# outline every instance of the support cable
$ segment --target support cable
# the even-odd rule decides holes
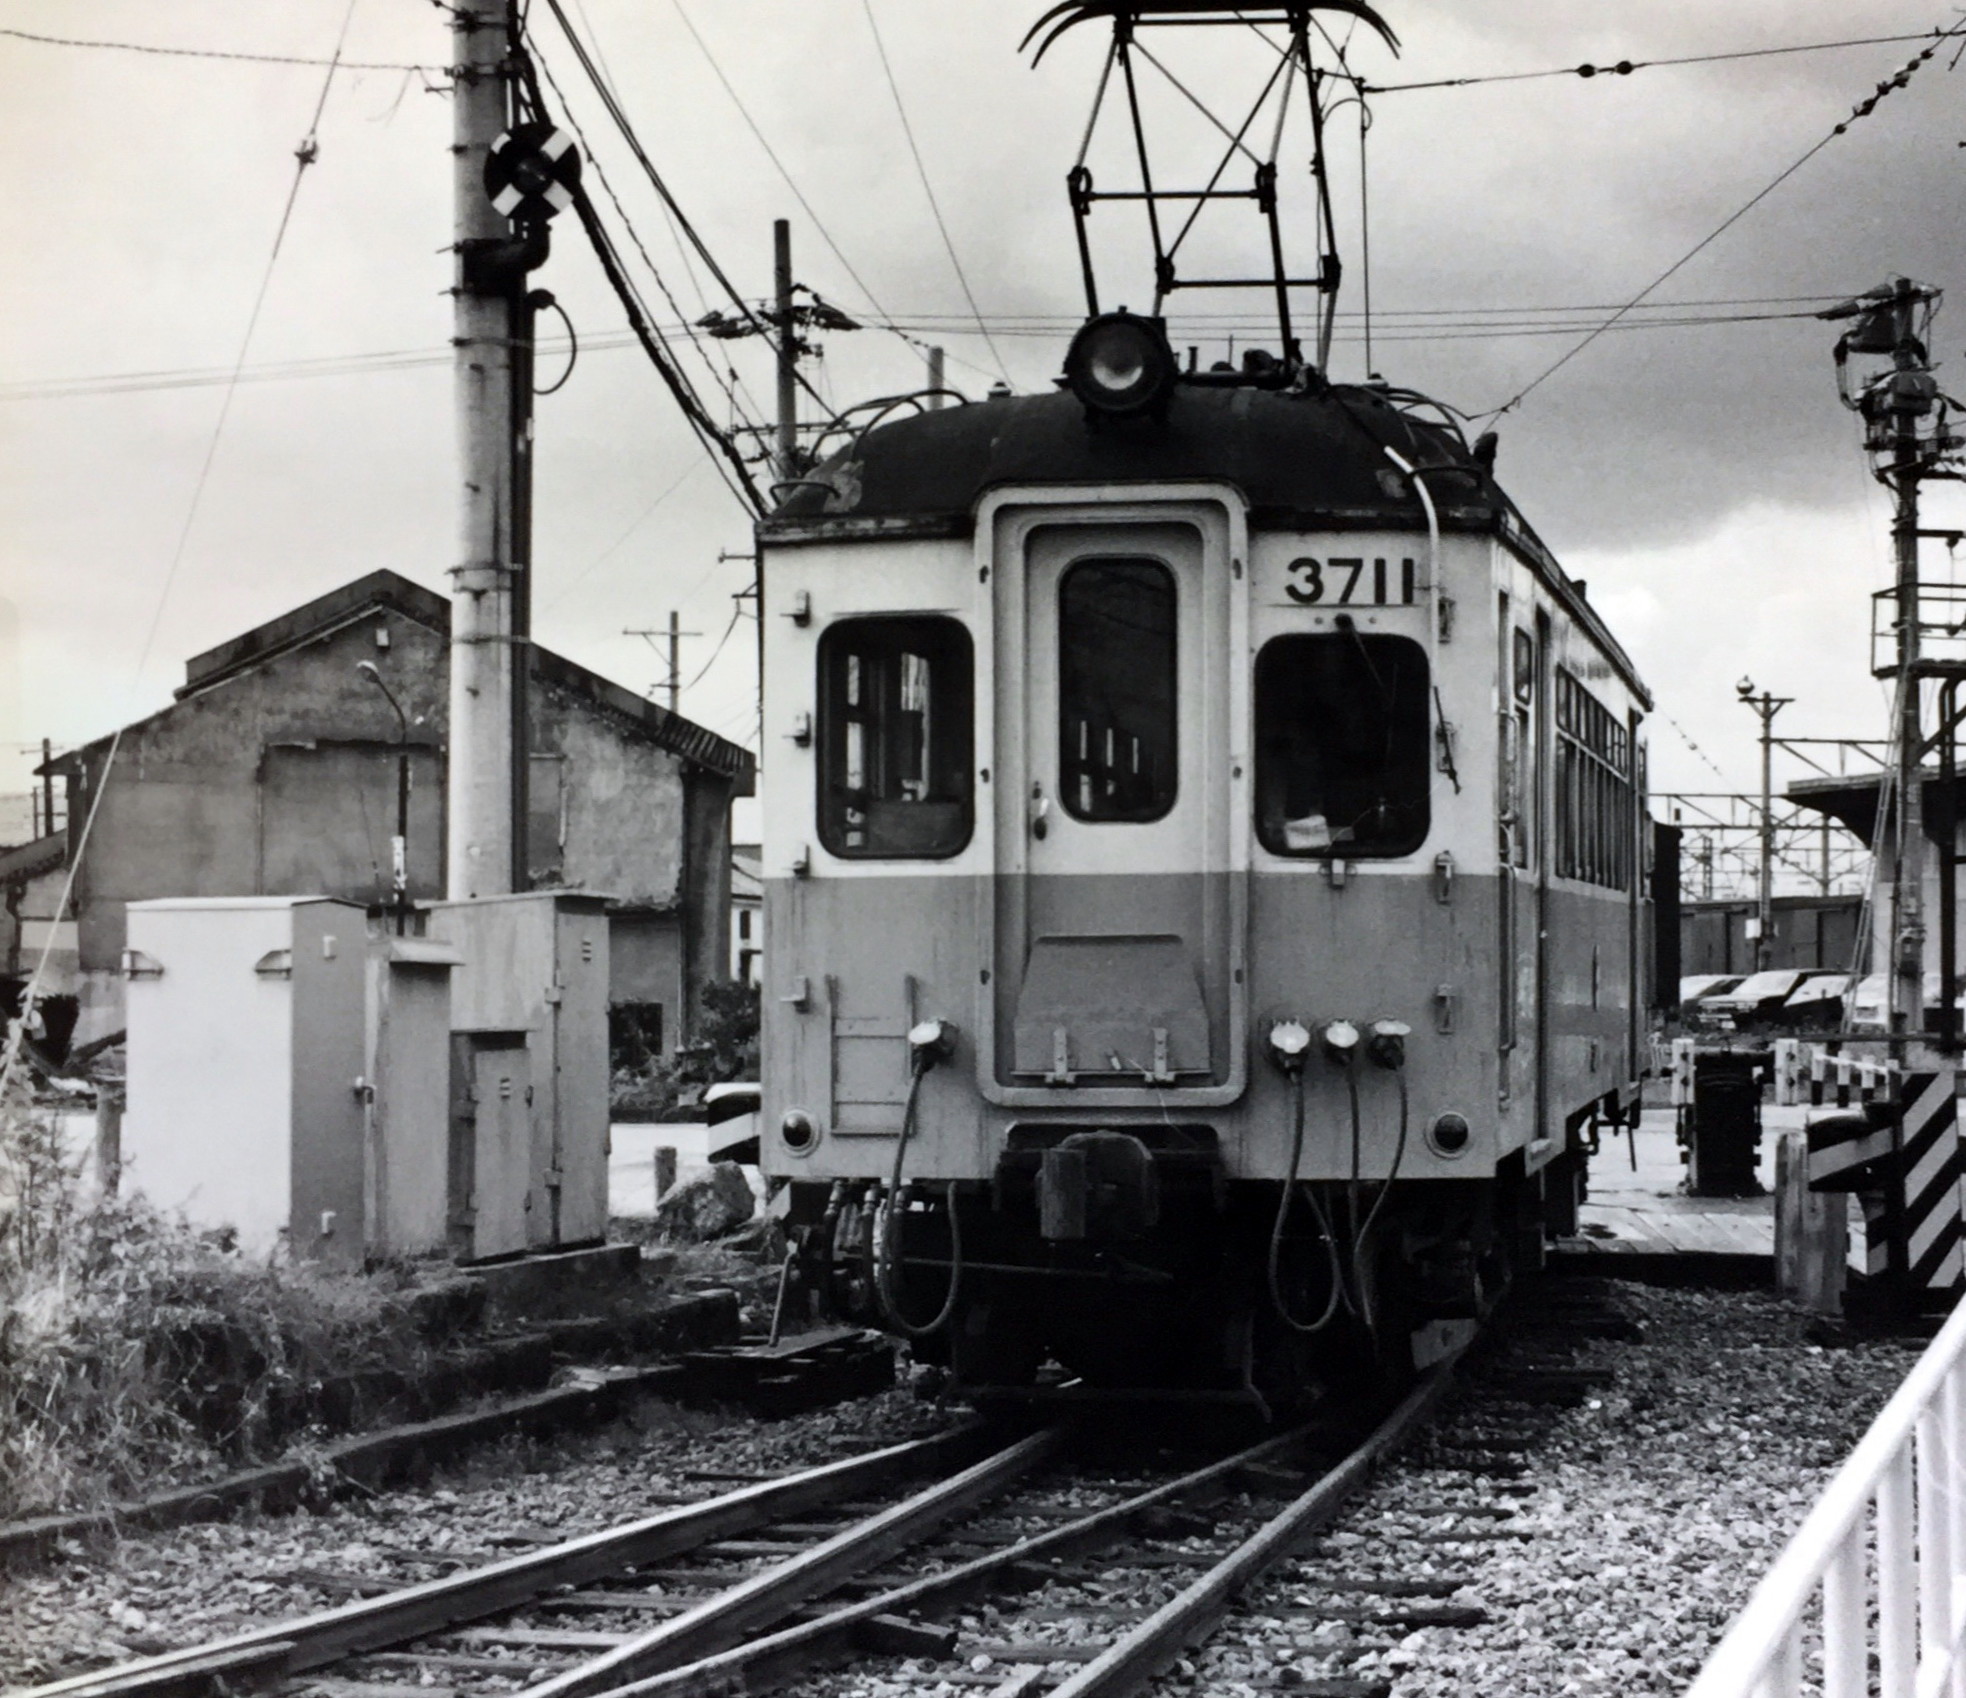
[[[686,339],[703,364],[711,382],[723,394],[733,414],[751,427],[759,423],[740,400],[733,384],[727,382],[699,336],[695,325],[683,310],[648,251],[625,206],[577,120],[572,117],[570,104],[549,65],[525,48],[524,68],[528,77],[536,73],[552,91],[561,108],[560,118],[578,141],[585,160],[607,196],[636,251],[644,263],[674,318],[673,332]],[[651,317],[651,328],[667,348],[670,331]]]
[[[730,619],[708,658],[692,679],[678,690],[678,695],[694,688],[702,682],[721,655],[744,615],[741,601],[734,609]]]
[[[196,523],[246,359],[292,219],[301,182],[319,154],[318,130],[358,0],[349,0],[304,138],[294,150],[295,169],[233,364],[232,378],[225,390],[130,680],[128,694],[133,697],[153,648]],[[109,741],[81,826],[68,853],[68,864],[52,922],[0,1051],[0,1098],[12,1082],[28,1025],[38,1005],[62,918],[70,913],[75,886],[128,725],[120,723]],[[86,762],[79,769],[87,782]],[[119,719],[127,718],[128,700]]]
[[[41,45],[125,52],[150,56],[318,68],[325,67],[332,73],[336,70],[418,73],[441,78],[449,76],[449,67],[411,63],[353,61],[336,56],[328,58],[136,43],[117,40],[56,36],[9,27],[0,28],[0,36]]]
[[[658,171],[607,78],[572,25],[559,0],[545,0],[548,7],[613,123],[673,220],[710,273],[754,334],[769,336],[773,327],[769,319],[739,292]],[[794,378],[821,407],[826,402],[795,367]]]
[[[1891,77],[1884,80],[1840,122],[1671,265],[1503,404],[1480,415],[1481,420],[1496,418],[1517,408],[1532,392],[1603,335],[1812,160],[1855,123],[1870,115],[1881,101],[1908,84],[1912,76],[1937,53],[1940,47],[1966,30],[1966,20],[1938,33],[1928,46]]]
[[[576,190],[573,203],[607,279],[627,315],[632,330],[687,419],[706,447],[727,461],[729,469],[719,464],[719,474],[738,499],[761,518],[769,507],[756,485],[749,466],[738,448],[709,415],[688,380],[671,359],[644,310],[589,197],[582,190]]]
[[[670,0],[673,8],[746,125],[806,215],[815,231],[877,314],[887,316],[876,296],[834,240],[797,183],[754,119],[679,0]]]
[[[706,449],[729,463],[716,469],[739,501],[760,517],[768,508],[741,453],[708,412],[696,390],[668,350],[666,342],[638,294],[583,182],[573,185],[572,203],[609,284],[615,293],[642,348]],[[535,111],[544,114],[545,104],[539,80],[541,68],[526,45],[524,34],[515,30],[513,51],[523,82]],[[564,24],[557,0],[547,0]],[[557,83],[552,83],[556,96],[561,95]]]
[[[972,315],[1006,385],[1012,383],[1007,367],[980,310],[958,255],[923,161],[879,28],[871,0],[861,1],[892,98],[918,175],[946,251]]]

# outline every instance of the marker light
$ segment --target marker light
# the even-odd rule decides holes
[[[1295,1073],[1301,1070],[1305,1054],[1310,1046],[1311,1035],[1307,1027],[1295,1020],[1276,1021],[1271,1027],[1267,1037],[1272,1059],[1285,1073]]]
[[[908,1041],[912,1053],[921,1062],[929,1065],[948,1058],[955,1052],[956,1029],[953,1023],[937,1018],[932,1018],[918,1023],[908,1032]]]
[[[1068,385],[1087,408],[1116,417],[1137,413],[1161,403],[1176,379],[1177,364],[1160,321],[1121,311],[1091,318],[1076,333],[1065,357],[1065,375]]]
[[[1320,1034],[1322,1045],[1329,1060],[1338,1065],[1349,1065],[1361,1040],[1358,1028],[1348,1021],[1340,1019],[1328,1022]]]
[[[1391,1019],[1382,1019],[1373,1022],[1367,1046],[1368,1054],[1377,1065],[1388,1070],[1396,1070],[1403,1066],[1405,1058],[1404,1041],[1411,1033],[1411,1027],[1404,1022]]]
[[[808,1154],[818,1141],[818,1129],[811,1116],[802,1110],[792,1109],[785,1113],[781,1122],[780,1137],[787,1150],[796,1155]]]

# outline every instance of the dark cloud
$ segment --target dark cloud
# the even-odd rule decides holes
[[[21,608],[28,730],[76,740],[163,696],[185,655],[377,563],[442,586],[453,534],[448,381],[435,368],[241,387],[147,668],[130,680],[220,404],[217,388],[0,406],[0,586]],[[1823,685],[1822,714],[1875,714],[1847,634],[1875,561],[1849,556],[1869,521],[1854,428],[1831,389],[1829,327],[1806,321],[1609,333],[1501,420],[1504,476],[1537,524],[1630,620],[1640,661],[1677,693],[1686,723],[1730,753],[1732,662],[1716,631]],[[1377,98],[1371,144],[1373,296],[1382,313],[1622,302],[1847,115],[1912,49],[1885,47]],[[0,282],[6,380],[228,364],[256,290],[319,73],[144,60],[0,42],[0,217],[25,239]],[[1099,49],[1088,31],[1034,70],[1014,50],[1037,5],[875,3],[947,227],[1018,386],[1047,383],[1064,338],[1014,334],[1019,318],[1077,313],[1081,298],[1061,179],[1079,144]],[[621,628],[658,623],[679,603],[689,626],[721,632],[744,570],[714,557],[747,546],[745,518],[706,468],[648,511],[699,451],[637,356],[594,349],[540,416],[540,599],[545,639],[635,686],[653,678],[652,657]],[[683,0],[692,19],[849,262],[884,309],[948,346],[954,380],[979,391],[995,371],[934,225],[858,0]],[[251,353],[254,360],[443,347],[448,334],[448,102],[397,76],[339,79]],[[1958,286],[1958,77],[1938,61],[1833,144],[1660,291],[1671,300],[1820,295],[1862,289],[1897,270]],[[741,290],[764,292],[772,217],[794,218],[800,278],[858,311],[869,303],[779,178],[667,0],[582,0],[610,72],[651,153]],[[1358,67],[1382,81],[1645,59],[1929,28],[1935,17],[1903,0],[1851,10],[1820,0],[1612,8],[1393,5],[1404,57],[1357,45]],[[161,13],[146,0],[99,0],[83,27],[57,0],[9,0],[6,22],[55,32],[316,53],[333,40],[342,0],[266,8],[229,0]],[[1374,361],[1386,374],[1476,410],[1504,402],[1565,348],[1565,337],[1409,341],[1383,316]],[[700,261],[684,262],[655,199],[587,98],[575,108],[687,315],[719,303]],[[922,355],[896,335],[832,335],[816,377],[840,402],[918,382]],[[359,8],[350,52],[377,59],[442,60],[449,44],[435,8]],[[591,340],[622,318],[568,229],[543,277]],[[735,640],[687,708],[737,734],[748,732],[749,643]],[[1333,180],[1348,262],[1347,311],[1361,298],[1354,128],[1334,124]],[[1143,300],[1141,252],[1119,217],[1099,215],[1111,299]],[[1249,73],[1217,31],[1179,71],[1211,96]],[[761,413],[771,386],[756,347],[717,345]],[[1247,215],[1206,234],[1225,261],[1260,250]],[[578,73],[545,29],[543,51],[571,93]],[[1704,635],[1688,640],[1678,622],[1695,584]],[[1940,351],[1957,355],[1966,318],[1941,319]],[[1346,337],[1335,369],[1360,374],[1363,349]],[[1300,215],[1307,192],[1299,146],[1290,194]],[[1209,343],[1223,325],[1199,320],[1179,337]],[[1800,607],[1790,642],[1769,622]]]

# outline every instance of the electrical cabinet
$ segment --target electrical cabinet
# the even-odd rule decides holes
[[[468,1259],[601,1242],[607,1226],[608,1091],[608,925],[604,898],[586,893],[544,891],[434,905],[428,935],[452,947],[461,961],[452,981],[452,1105],[452,1244]],[[517,1100],[525,1107],[523,1162],[514,1146]]]
[[[157,899],[129,904],[127,943],[127,1106],[122,1132],[123,1184],[202,1228],[234,1231],[245,1249],[262,1254],[286,1240],[294,1255],[358,1265],[365,1255],[366,1015],[367,922],[363,908],[323,897]]]

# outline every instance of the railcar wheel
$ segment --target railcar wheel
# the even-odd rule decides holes
[[[962,1303],[952,1321],[948,1339],[949,1362],[959,1383],[970,1386],[1028,1387],[1034,1383],[1046,1350],[1035,1319],[1026,1306],[993,1292]]]

